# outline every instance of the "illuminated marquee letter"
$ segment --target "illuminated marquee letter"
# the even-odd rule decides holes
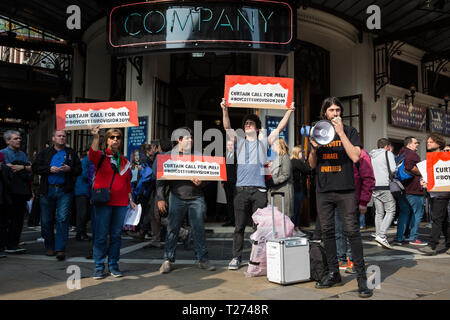
[[[249,22],[241,11],[242,10],[237,9],[238,14],[237,17],[237,29],[239,32],[240,28],[240,20],[239,16],[241,16],[250,28],[251,31],[254,32],[254,27],[255,23],[254,18],[254,14],[252,10],[252,23]]]
[[[79,6],[75,5],[71,5],[67,7],[66,13],[71,15],[67,18],[66,25],[69,30],[73,30],[75,29],[80,30],[81,28],[81,10]]]
[[[124,26],[126,33],[132,36],[138,35],[141,31],[142,30],[140,30],[136,32],[130,32],[128,29],[128,24],[129,18],[133,16],[137,16],[141,17],[141,14],[137,13],[133,13],[128,16],[127,17],[124,23]]]
[[[268,17],[267,19],[259,9],[259,12],[261,16],[264,20],[265,23],[264,32],[267,33],[267,28],[268,22],[272,16],[274,12],[271,12],[269,16]]]
[[[208,22],[212,20],[213,14],[212,10],[211,10],[208,8],[200,8],[199,12],[199,16],[198,31],[201,31],[201,23],[204,22]],[[202,11],[209,11],[209,15],[210,14],[208,19],[203,19],[201,18],[202,14]]]
[[[172,18],[172,25],[170,30],[173,31],[175,23],[175,17],[176,17],[182,31],[184,31],[184,29],[186,26],[189,19],[190,18],[192,26],[192,31],[194,31],[194,24],[192,14],[192,13],[189,9],[189,13],[187,16],[185,21],[183,25],[181,23],[180,19],[176,10],[175,9]]]
[[[164,14],[159,11],[155,11],[151,10],[153,11],[148,12],[144,18],[143,25],[144,23],[144,28],[147,32],[151,34],[156,33],[162,32],[160,31],[163,30],[166,25],[166,20]],[[162,16],[164,22],[163,23],[161,27],[157,31],[153,32],[147,28],[147,22],[146,24],[147,18],[154,12]]]

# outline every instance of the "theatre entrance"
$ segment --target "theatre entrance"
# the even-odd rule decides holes
[[[320,119],[321,102],[330,95],[330,55],[328,51],[322,48],[310,43],[298,40],[295,47],[294,58],[294,66],[295,70],[294,75],[294,99],[298,108],[295,114],[295,143],[302,145],[305,156],[309,151],[308,137],[300,132],[303,126],[311,125]],[[314,176],[307,178],[307,187],[308,191],[299,214],[300,218],[300,226],[310,226],[311,222],[316,220],[317,212],[316,206]]]
[[[224,135],[220,103],[224,93],[225,75],[251,75],[252,57],[249,53],[209,52],[207,53],[180,53],[171,55],[170,66],[170,84],[156,79],[155,92],[154,125],[153,138],[169,138],[173,130],[182,126],[194,127],[194,121],[201,121],[203,133],[210,128],[218,128]],[[224,213],[221,205],[216,205],[217,193],[217,182],[209,183],[206,191],[207,211],[207,221],[222,221]],[[247,109],[231,108],[229,112],[232,129],[240,128],[243,118],[247,113],[252,111]],[[203,148],[212,142],[204,141]]]

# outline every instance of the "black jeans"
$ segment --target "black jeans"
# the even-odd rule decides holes
[[[86,234],[86,228],[90,215],[90,205],[89,200],[87,196],[80,195],[75,197],[76,213],[76,230],[77,234]]]
[[[16,249],[19,243],[24,221],[25,214],[27,209],[27,202],[19,198],[12,196],[12,205],[6,205],[2,206],[0,214],[0,251],[3,251],[5,248],[10,249]]]
[[[226,206],[226,221],[230,222],[234,224],[235,223],[234,204],[234,200],[236,193],[236,187],[234,183],[232,183],[224,182],[224,189],[226,196],[227,203]]]
[[[366,278],[365,264],[363,254],[363,249],[361,235],[359,229],[358,217],[356,213],[356,196],[354,192],[337,192],[317,193],[317,207],[325,250],[329,269],[330,272],[339,272],[335,234],[335,222],[334,217],[336,207],[341,215],[341,220],[343,221],[344,233],[349,240],[352,252],[354,265],[359,278]]]
[[[435,249],[439,242],[439,238],[441,233],[441,230],[444,235],[446,248],[450,248],[450,223],[448,219],[448,207],[449,199],[435,198],[431,198],[431,210],[432,222],[431,239],[429,243],[431,248]]]
[[[233,257],[242,257],[245,229],[248,219],[257,209],[261,209],[267,206],[267,192],[260,192],[257,187],[236,187],[236,195],[234,199],[235,227],[233,238]]]

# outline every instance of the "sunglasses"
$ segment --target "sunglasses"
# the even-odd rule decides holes
[[[110,136],[109,139],[114,140],[116,139],[119,140],[122,138],[119,136]]]

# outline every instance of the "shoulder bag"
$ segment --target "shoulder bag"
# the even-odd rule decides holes
[[[390,168],[387,150],[385,153],[388,171],[389,173],[389,185],[390,191],[393,196],[396,200],[400,198],[405,192],[405,189],[403,185],[398,179],[394,178],[394,176]]]
[[[94,189],[95,180],[95,176],[92,186],[91,198],[90,201],[92,205],[100,205],[105,204],[110,201],[110,193],[116,172],[117,171],[114,171],[111,183],[109,188],[106,188]],[[100,160],[97,168],[96,173],[97,174],[106,156],[103,153],[102,156]]]

